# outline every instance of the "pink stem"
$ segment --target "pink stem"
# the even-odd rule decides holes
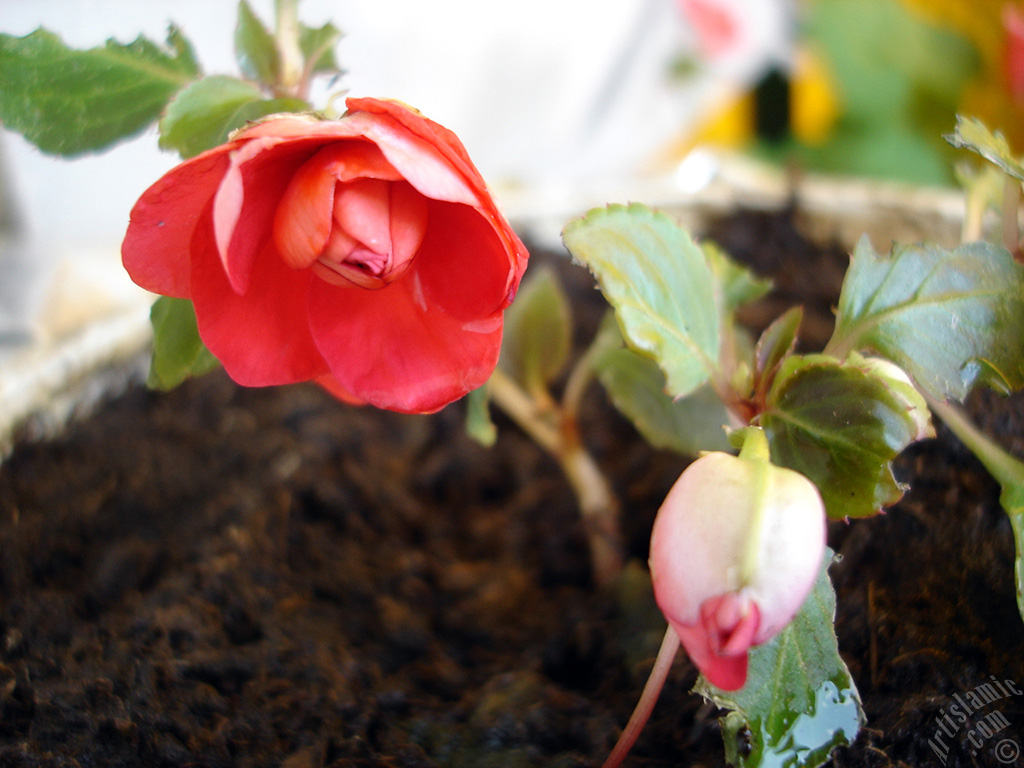
[[[679,638],[670,625],[666,631],[653,667],[646,682],[640,698],[627,724],[613,750],[601,768],[617,768],[631,749],[648,719],[660,694],[680,644]]]

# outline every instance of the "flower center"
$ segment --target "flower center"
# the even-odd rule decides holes
[[[700,607],[700,617],[707,633],[709,648],[717,655],[731,655],[744,654],[751,645],[760,623],[760,614],[757,605],[746,596],[733,591],[707,600]]]
[[[336,185],[331,233],[323,250],[312,266],[315,273],[324,280],[337,285],[355,285],[370,289],[384,288],[405,274],[412,264],[425,236],[427,220],[427,205],[425,199],[406,182],[364,178]]]

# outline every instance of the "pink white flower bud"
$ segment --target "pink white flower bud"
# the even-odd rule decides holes
[[[772,465],[768,460],[767,443],[761,430],[752,430],[747,442],[757,444],[751,451],[745,448],[739,457],[720,452],[708,453],[689,465],[671,489],[656,518],[651,540],[650,565],[656,601],[694,663],[712,684],[727,691],[741,688],[746,680],[749,649],[772,638],[793,619],[814,585],[825,549],[826,517],[822,499],[815,485],[800,473]]]

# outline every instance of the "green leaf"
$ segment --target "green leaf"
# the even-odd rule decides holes
[[[185,159],[224,143],[232,131],[248,122],[273,113],[303,111],[309,108],[305,102],[294,99],[263,99],[261,90],[255,84],[226,76],[211,76],[202,79],[184,89],[172,100],[160,122],[160,146],[165,149],[176,149]]]
[[[721,320],[716,301],[716,280],[704,254],[685,230],[668,216],[638,204],[616,205],[590,211],[585,217],[569,222],[563,233],[563,240],[574,258],[588,267],[594,273],[605,296],[614,308],[625,339],[631,347],[655,359],[666,375],[668,393],[676,398],[690,393],[716,374]]]
[[[726,692],[712,686],[701,677],[696,690],[720,707],[732,710],[723,720],[722,730],[727,759],[731,765],[753,768],[762,767],[811,768],[825,763],[834,747],[851,744],[865,719],[859,695],[848,669],[839,654],[833,625],[835,613],[835,594],[827,572],[832,552],[827,550],[824,564],[812,592],[793,621],[773,639],[751,651],[746,685],[737,692]]]
[[[854,349],[870,350],[900,365],[931,397],[962,399],[976,383],[983,382],[1003,390],[1017,390],[1024,385],[1024,288],[1024,266],[1016,263],[1006,249],[983,242],[966,243],[951,251],[929,244],[895,247],[890,255],[877,255],[865,237],[857,245],[841,291],[834,334],[824,351],[839,358]]]
[[[675,400],[665,393],[665,375],[654,361],[629,349],[621,347],[602,353],[594,363],[598,377],[616,408],[631,421],[637,430],[652,447],[672,450],[684,455],[692,456],[703,450],[731,451],[724,428],[730,421],[724,405],[711,386],[705,384],[683,398]]]
[[[853,353],[846,364],[825,355],[791,356],[784,362],[769,393],[760,421],[770,441],[772,462],[805,474],[820,489],[829,517],[836,519],[870,516],[898,501],[904,491],[892,474],[891,461],[909,444],[929,432],[922,428],[921,413],[927,414],[927,406],[909,383],[893,381],[878,372],[872,364]]]
[[[236,59],[243,74],[249,79],[268,85],[276,84],[278,79],[280,58],[276,43],[272,35],[252,10],[247,0],[240,0],[234,40]]]
[[[168,29],[167,40],[168,45],[174,53],[174,57],[182,70],[189,74],[193,78],[198,77],[203,73],[192,44],[175,24],[171,24]]]
[[[330,22],[318,28],[312,28],[304,25],[300,25],[300,48],[306,60],[306,65],[311,74],[339,74],[341,71],[336,61],[335,48],[342,36],[342,32]]]
[[[700,246],[715,277],[718,286],[719,306],[720,313],[725,317],[730,316],[740,307],[766,295],[772,289],[772,280],[755,276],[752,271],[736,262],[716,243],[705,240]]]
[[[794,351],[803,314],[803,307],[796,306],[791,308],[775,320],[763,332],[757,343],[754,356],[756,389],[755,396],[765,394],[775,372],[785,359]]]
[[[947,141],[955,147],[969,150],[978,154],[1007,174],[1024,182],[1024,165],[1013,153],[1004,136],[999,131],[992,133],[978,118],[969,118],[958,115],[956,128],[954,133],[945,137]]]
[[[469,436],[485,447],[490,447],[497,441],[497,429],[490,416],[489,409],[489,392],[486,384],[470,392],[467,396],[466,430]]]
[[[18,132],[44,152],[66,156],[100,150],[140,132],[157,118],[174,93],[200,74],[191,48],[179,31],[171,27],[166,48],[140,37],[126,46],[110,39],[105,45],[87,50],[76,50],[66,46],[58,36],[42,28],[22,38],[0,34],[0,119],[6,127]]]
[[[174,388],[191,376],[198,376],[213,370],[220,364],[204,345],[199,336],[192,302],[185,299],[161,297],[154,304],[151,311],[151,321],[154,332],[154,351],[147,383],[149,387],[166,391]]]
[[[568,359],[571,344],[572,320],[569,302],[556,273],[549,267],[542,267],[533,273],[520,290],[514,302],[506,312],[505,327],[500,360],[502,367],[529,391],[542,390],[560,374]]]

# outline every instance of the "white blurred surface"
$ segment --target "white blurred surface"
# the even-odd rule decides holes
[[[513,4],[472,0],[302,0],[299,18],[312,27],[331,21],[345,33],[337,53],[346,74],[337,84],[323,85],[313,101],[323,107],[331,87],[362,95],[402,99],[457,133],[500,199],[504,190],[566,194],[582,187],[652,173],[651,159],[701,114],[726,84],[751,78],[765,59],[777,55],[787,0],[703,0],[726,8],[744,23],[732,50],[717,54],[700,74],[683,82],[668,77],[673,58],[699,44],[676,0],[518,0]],[[157,150],[155,127],[103,154],[67,160],[45,156],[13,132],[0,132],[0,182],[13,189],[14,207],[22,222],[16,236],[0,239],[0,354],[5,341],[55,337],[99,315],[142,300],[119,266],[118,250],[133,202],[154,181],[177,162],[177,156]],[[43,25],[74,47],[92,47],[111,37],[127,43],[140,34],[161,42],[172,20],[193,43],[205,73],[237,74],[232,42],[237,3],[229,0],[2,0],[0,32],[22,36]],[[274,0],[249,0],[256,13],[271,27]]]
[[[479,168],[494,185],[508,181],[571,184],[580,179],[643,171],[654,152],[695,118],[721,78],[741,78],[778,43],[778,0],[744,0],[744,18],[751,18],[749,34],[741,39],[742,55],[719,56],[706,74],[681,85],[667,77],[671,60],[681,51],[694,46],[694,35],[674,0],[518,0],[514,4],[467,0],[304,0],[299,7],[301,19],[314,27],[331,20],[346,33],[337,52],[347,75],[334,87],[350,89],[353,94],[399,98],[460,134]],[[10,171],[29,230],[42,238],[78,242],[115,241],[123,231],[131,204],[177,158],[157,150],[155,128],[105,154],[68,161],[45,157],[17,136],[5,134]],[[111,36],[126,43],[140,33],[161,41],[172,19],[193,42],[206,73],[237,74],[231,43],[237,3],[223,0],[4,0],[0,31],[21,36],[43,25],[75,47],[91,47]],[[258,16],[272,24],[272,0],[250,0]],[[739,0],[715,0],[729,7]]]

